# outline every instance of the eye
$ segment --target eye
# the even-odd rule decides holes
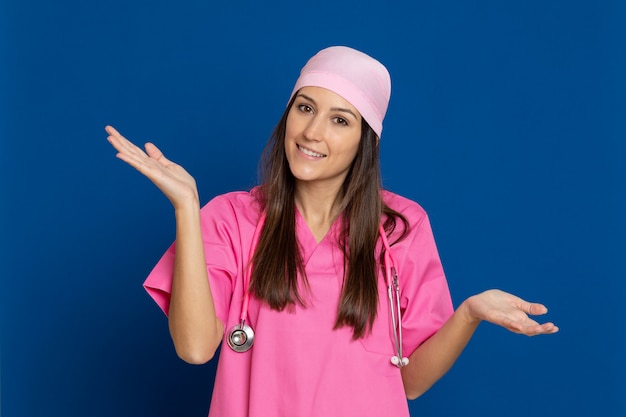
[[[313,111],[312,107],[306,104],[299,104],[298,107],[299,110],[304,113],[312,113]]]
[[[341,117],[336,117],[333,119],[334,123],[344,126],[348,126],[348,124],[349,124],[347,120]]]

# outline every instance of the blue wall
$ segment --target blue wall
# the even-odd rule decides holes
[[[1,289],[1,410],[3,416],[206,416],[214,364],[190,367],[175,357],[165,319],[141,289],[142,280],[174,237],[172,209],[166,199],[145,179],[119,161],[105,139],[104,124],[112,124],[134,141],[154,141],[197,177],[203,202],[227,190],[248,188],[255,183],[257,157],[283,108],[300,67],[317,49],[334,44],[348,44],[378,57],[391,71],[394,88],[382,142],[383,174],[386,187],[418,201],[429,211],[456,305],[481,289],[498,287],[547,304],[562,332],[550,337],[526,338],[483,324],[456,366],[431,391],[411,404],[415,416],[623,416],[626,412],[624,285],[626,90],[626,8],[621,1],[433,2],[299,2],[121,1],[100,2],[27,0],[0,3],[0,81]]]

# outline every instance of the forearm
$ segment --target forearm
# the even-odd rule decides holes
[[[402,368],[402,376],[406,394],[408,398],[416,398],[428,389],[450,369],[469,341],[480,322],[485,321],[501,326],[513,332],[530,336],[542,334],[550,334],[558,332],[559,328],[551,322],[540,324],[529,318],[527,314],[538,315],[544,314],[548,311],[544,305],[537,303],[530,303],[514,295],[498,290],[488,290],[465,300],[441,329],[411,354],[409,364]]]
[[[223,325],[216,315],[212,296],[207,274],[201,228],[199,204],[195,203],[176,208],[176,255],[173,276],[169,314],[169,329],[178,355],[187,362],[197,364],[205,363],[212,358],[221,341],[223,333]]]
[[[416,349],[409,357],[409,364],[401,369],[403,382],[406,394],[409,399],[416,398],[424,393],[450,369],[460,355],[472,336],[481,321],[471,318],[467,312],[467,300],[459,306],[459,307],[446,323],[431,337]]]

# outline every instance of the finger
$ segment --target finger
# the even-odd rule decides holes
[[[525,335],[530,336],[534,336],[542,334],[552,334],[558,332],[559,328],[554,324],[549,322],[550,323],[538,324],[532,326],[528,326],[521,332]]]
[[[105,129],[106,131],[109,135],[107,139],[115,146],[116,145],[124,145],[122,146],[134,145],[129,141],[115,129],[111,126],[106,126]]]
[[[116,130],[112,126],[107,126],[105,129],[109,135],[107,139],[116,150],[121,154],[126,155],[126,157],[120,158],[128,162],[131,160],[135,160],[138,162],[147,157],[146,153],[140,148],[131,142],[123,136]],[[122,156],[118,154],[118,157]]]
[[[535,315],[542,315],[547,313],[548,311],[547,306],[546,308],[543,304],[535,303],[528,303],[528,305],[527,310],[525,310],[528,314]]]
[[[501,320],[500,325],[510,331],[516,333],[524,333],[526,328],[528,327],[519,321],[508,318],[504,318],[506,319]]]
[[[145,174],[150,170],[151,158],[140,148],[129,141],[121,135],[116,130],[111,127],[107,127],[107,132],[111,132],[107,139],[118,152],[116,155],[117,158],[125,162]]]
[[[116,135],[121,136],[117,130],[113,127],[109,125],[108,125],[106,126],[105,127],[105,131],[110,135]]]
[[[145,146],[146,152],[148,156],[156,160],[160,163],[164,165],[171,165],[172,163],[171,161],[166,158],[157,146],[152,143],[149,142],[145,144]]]
[[[538,303],[534,303],[526,301],[516,296],[517,300],[519,309],[530,315],[539,315],[546,314],[548,310],[543,304]]]
[[[146,152],[120,134],[116,129],[111,126],[106,126],[105,129],[109,135],[107,139],[118,152],[116,157],[130,165],[154,181],[156,175],[160,175],[161,169],[157,166],[170,166],[174,165],[169,161],[155,145],[151,143],[146,143]]]
[[[554,323],[550,322],[549,322],[541,325],[542,330],[543,334],[550,334],[555,333],[559,331],[559,329]]]

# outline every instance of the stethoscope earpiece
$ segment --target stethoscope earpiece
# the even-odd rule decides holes
[[[399,356],[394,356],[392,357],[391,358],[391,363],[396,366],[398,367],[402,367],[408,365],[409,361],[410,360],[406,357],[402,357],[401,361]]]
[[[247,326],[243,320],[241,323],[234,326],[229,330],[228,338],[227,341],[230,348],[239,353],[245,352],[249,350],[252,346],[254,341],[254,333],[251,327]]]

